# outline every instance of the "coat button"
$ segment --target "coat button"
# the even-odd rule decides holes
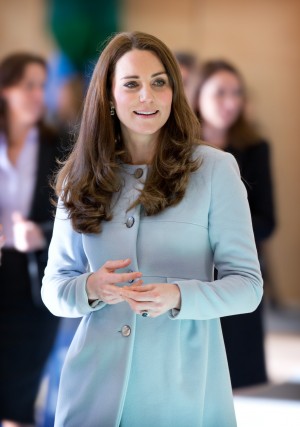
[[[130,336],[131,332],[131,328],[127,325],[124,325],[121,330],[122,335],[125,337],[126,337]]]
[[[134,173],[134,177],[138,179],[142,177],[143,175],[143,169],[141,168],[137,168]]]
[[[127,228],[131,228],[134,224],[135,220],[134,217],[131,216],[127,218],[126,223]]]

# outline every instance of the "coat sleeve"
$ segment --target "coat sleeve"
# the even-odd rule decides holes
[[[48,261],[43,280],[42,291],[42,300],[49,310],[55,315],[63,317],[80,317],[100,309],[106,305],[102,301],[93,309],[89,304],[86,289],[86,282],[89,275],[90,275],[88,261],[85,254],[82,241],[82,235],[74,230],[66,211],[60,201],[56,213],[52,238],[49,249]]]
[[[211,246],[214,256],[214,263],[218,271],[218,280],[207,282],[199,280],[180,280],[176,282],[181,292],[181,310],[170,312],[170,317],[174,319],[186,319],[203,320],[250,312],[255,310],[261,300],[263,291],[263,284],[258,260],[246,190],[240,178],[239,169],[233,155],[224,153],[216,159],[211,170],[211,200],[208,217],[208,229]]]

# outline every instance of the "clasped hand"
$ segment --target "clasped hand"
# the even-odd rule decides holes
[[[13,226],[14,245],[17,250],[24,253],[44,249],[46,246],[46,240],[42,231],[38,224],[35,223],[26,219],[18,212],[14,212],[12,216]]]
[[[140,314],[144,311],[148,311],[150,317],[156,317],[166,312],[171,309],[175,308],[179,309],[181,302],[181,296],[179,288],[176,284],[160,283],[147,284],[143,286],[142,273],[138,272],[118,273],[114,272],[118,269],[128,267],[131,263],[130,259],[125,260],[107,261],[100,269],[93,273],[88,277],[86,287],[89,300],[94,300],[98,299],[108,304],[115,304],[126,301],[135,313]],[[133,285],[121,287],[117,283],[130,282],[128,281],[134,281]]]

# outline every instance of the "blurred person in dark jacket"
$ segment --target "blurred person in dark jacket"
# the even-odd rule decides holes
[[[40,296],[41,279],[47,260],[48,245],[51,239],[53,222],[50,198],[51,194],[49,180],[55,168],[58,152],[57,135],[43,123],[45,83],[47,75],[47,66],[43,58],[29,53],[17,53],[4,58],[0,65],[0,219],[5,237],[0,270],[0,284],[1,288],[0,311],[0,417],[3,427],[30,426],[34,424],[34,405],[44,365],[54,342],[59,320],[53,316],[44,308]]]
[[[196,113],[200,120],[202,128],[202,138],[213,145],[234,155],[238,162],[245,185],[247,189],[255,238],[262,269],[263,270],[263,258],[262,243],[274,233],[275,221],[272,179],[270,161],[270,145],[257,132],[247,119],[245,114],[246,100],[245,85],[242,77],[238,70],[231,64],[222,60],[213,60],[202,64],[198,89]],[[265,382],[267,381],[264,350],[263,335],[262,304],[260,304],[256,311],[252,313],[226,317],[221,319],[222,326],[233,388],[242,387]]]

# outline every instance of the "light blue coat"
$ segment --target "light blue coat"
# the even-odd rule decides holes
[[[123,165],[124,188],[114,201],[114,219],[103,224],[102,234],[86,235],[75,232],[63,208],[58,209],[42,290],[43,301],[54,315],[83,318],[69,350],[62,373],[55,427],[193,427],[236,427],[230,380],[219,317],[254,311],[262,297],[262,280],[254,241],[246,190],[240,178],[237,162],[230,154],[202,145],[195,150],[195,156],[203,159],[200,168],[191,175],[183,202],[154,216],[143,216],[139,207],[126,211],[142,186],[150,167]],[[126,302],[108,306],[102,302],[94,309],[89,306],[85,286],[89,271],[97,271],[107,260],[132,258],[131,270],[143,272],[144,283],[177,283],[180,288],[182,301],[180,312],[171,311],[156,318],[144,318],[133,313]],[[143,169],[143,176],[137,180],[133,173],[138,167]],[[131,228],[126,227],[126,220],[131,215],[135,221]],[[213,281],[214,264],[219,272],[219,280]]]

